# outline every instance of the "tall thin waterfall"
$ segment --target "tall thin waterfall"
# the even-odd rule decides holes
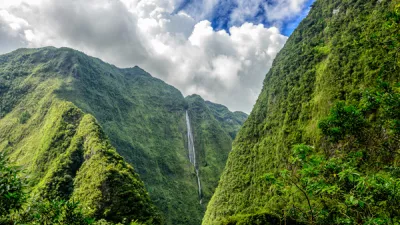
[[[199,172],[196,160],[196,154],[195,150],[194,143],[193,135],[190,123],[190,119],[188,113],[188,111],[186,111],[186,118],[187,130],[188,144],[189,160],[190,162],[194,167],[197,179],[198,187],[198,193],[200,201],[200,204],[202,204],[202,192],[200,179]]]

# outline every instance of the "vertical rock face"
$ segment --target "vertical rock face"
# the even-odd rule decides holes
[[[231,147],[232,137],[238,129],[238,123],[243,122],[246,116],[237,112],[239,118],[232,124],[223,120],[217,121],[202,99],[202,103],[208,116],[203,119],[177,89],[152,76],[138,67],[121,69],[71,49],[50,47],[38,49],[22,49],[0,56],[0,151],[8,150],[17,163],[24,166],[38,185],[31,186],[33,190],[47,198],[59,197],[68,198],[80,196],[83,203],[98,204],[98,208],[91,208],[89,214],[115,221],[125,218],[136,218],[140,221],[152,220],[157,223],[159,216],[148,198],[148,194],[141,186],[143,181],[153,203],[159,208],[168,224],[200,224],[206,205],[214,190]],[[188,161],[186,109],[192,126],[193,146],[196,152],[196,168]],[[90,138],[93,134],[85,134],[87,126],[80,126],[82,120],[88,116],[92,116],[100,140]],[[194,168],[198,169],[203,195],[203,204],[199,205],[199,187]],[[90,194],[86,193],[93,186],[100,187]],[[113,198],[109,191],[115,191],[120,194]],[[58,112],[64,105],[68,105],[64,113]],[[142,207],[143,211],[132,212],[138,207]],[[211,133],[210,128],[219,130]],[[223,108],[222,112],[231,115]],[[128,164],[135,168],[136,174]],[[124,158],[119,157],[115,150]]]
[[[332,145],[322,136],[317,122],[328,116],[331,108],[339,101],[354,105],[361,105],[366,92],[376,87],[379,80],[393,87],[400,81],[399,29],[400,7],[398,0],[316,0],[308,16],[301,23],[288,40],[285,46],[277,56],[264,81],[263,89],[248,119],[238,133],[218,187],[207,208],[203,224],[231,223],[250,224],[256,221],[264,221],[263,225],[274,220],[274,216],[279,210],[265,178],[266,173],[275,172],[284,167],[289,158],[291,149],[294,144],[305,143],[315,146],[322,151],[330,151],[335,148],[340,149],[344,145]],[[378,132],[371,132],[369,145],[360,147],[364,149],[373,149],[386,144],[386,130],[377,128]],[[372,127],[378,127],[380,122],[374,118],[378,118],[381,112],[373,112],[370,117],[366,118]],[[386,164],[394,163],[395,157],[373,158],[377,166],[384,159]],[[398,139],[390,144],[392,149],[399,143]],[[345,139],[344,143],[351,143],[350,139]]]

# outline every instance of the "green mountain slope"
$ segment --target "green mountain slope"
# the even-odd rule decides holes
[[[187,135],[185,112],[188,108],[193,118],[197,116],[183,96],[177,89],[150,75],[138,67],[121,69],[71,49],[50,47],[38,49],[22,49],[0,56],[0,150],[9,149],[17,163],[25,166],[28,173],[32,173],[38,184],[31,187],[41,193],[46,193],[45,197],[61,196],[65,197],[84,196],[89,205],[92,198],[100,202],[107,200],[105,213],[113,212],[118,219],[131,212],[120,205],[135,208],[129,204],[137,204],[128,198],[124,199],[113,198],[104,194],[102,199],[94,190],[92,197],[80,192],[93,185],[98,178],[91,178],[88,171],[83,178],[75,174],[87,167],[76,166],[73,159],[70,165],[63,165],[67,160],[63,158],[57,159],[64,153],[69,157],[80,157],[66,149],[75,149],[77,145],[82,146],[81,142],[75,143],[75,139],[80,140],[82,135],[78,132],[80,118],[89,115],[94,117],[104,133],[99,140],[100,144],[116,149],[126,162],[132,165],[140,176],[152,200],[163,213],[167,224],[200,224],[205,210],[205,204],[199,205],[198,187],[193,167],[188,160]],[[224,132],[213,133],[217,138],[208,140],[206,145],[203,139],[196,138],[196,145],[208,146],[206,151],[200,147],[196,149],[212,167],[213,172],[200,171],[206,175],[201,177],[205,190],[205,199],[210,198],[231,147],[232,138]],[[52,109],[56,110],[62,106],[53,106],[53,102],[69,105],[81,114],[78,119],[67,119],[64,125],[62,113],[45,117]],[[106,189],[133,185],[127,177],[116,177],[114,181],[107,184]],[[238,121],[233,126],[229,125],[229,130],[233,135],[238,129]],[[211,124],[209,120],[216,121],[212,115],[200,121]],[[79,180],[84,188],[70,187],[72,182],[75,186]],[[104,160],[100,157],[94,164],[98,163],[102,164]],[[240,117],[239,122],[244,120],[245,115],[239,113]],[[98,214],[91,206],[91,213]],[[117,164],[120,171],[126,171]],[[219,127],[226,126],[221,121]],[[140,213],[144,218],[147,213]],[[55,126],[59,122],[61,127]],[[111,141],[109,145],[106,137]],[[128,193],[121,190],[121,194]],[[148,205],[150,213],[152,208]]]
[[[399,138],[396,132],[400,112],[398,83],[400,79],[400,2],[393,0],[316,0],[309,14],[294,32],[276,58],[271,69],[266,76],[263,89],[248,119],[238,133],[218,187],[208,206],[203,224],[227,223],[232,224],[265,224],[274,221],[279,221],[285,207],[292,203],[279,201],[280,195],[273,191],[265,178],[265,174],[277,173],[285,167],[292,162],[291,151],[293,145],[304,143],[315,147],[325,157],[339,157],[335,155],[358,150],[367,158],[356,168],[366,174],[378,173],[384,166],[397,165],[398,160]],[[362,114],[362,121],[366,120],[368,125],[357,131],[353,126],[346,127],[346,120],[336,120],[336,116],[350,115],[340,111],[341,104],[345,104],[344,112],[354,112],[353,116]],[[318,127],[318,123],[328,117],[331,111],[330,119]],[[300,192],[299,198],[304,198]],[[348,122],[355,123],[355,119]],[[315,204],[320,204],[316,199]]]
[[[30,98],[22,98],[20,103],[16,105],[14,109],[0,120],[0,129],[1,151],[8,151],[17,162],[24,167],[32,181],[30,191],[32,198],[57,199],[55,198],[70,199],[81,202],[85,209],[85,214],[98,219],[102,218],[115,222],[121,222],[125,217],[128,221],[135,220],[152,223],[161,224],[161,217],[151,202],[143,183],[130,165],[126,163],[110,144],[106,136],[97,122],[91,115],[85,114],[71,103],[59,101],[50,94],[40,99]],[[28,112],[30,116],[22,119],[21,115]]]
[[[247,119],[248,115],[240,111],[232,112],[226,107],[222,105],[218,104],[208,101],[206,101],[206,105],[210,110],[213,116],[220,124],[225,131],[230,135],[232,139],[235,139],[237,133],[240,128],[243,124],[246,119]]]

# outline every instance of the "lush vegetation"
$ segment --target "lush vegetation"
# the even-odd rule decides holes
[[[20,210],[25,200],[25,196],[23,190],[24,185],[20,177],[20,170],[18,167],[9,165],[9,164],[4,152],[0,153],[0,218],[10,214],[12,210]]]
[[[37,132],[30,133],[24,132],[25,137],[28,142],[34,138],[39,142],[26,144],[22,139],[20,143],[15,143],[12,138],[21,131],[15,130],[6,134],[8,142],[5,148],[11,153],[11,157],[16,154],[20,156],[18,162],[23,164],[27,173],[32,179],[27,189],[31,193],[28,204],[37,202],[38,195],[45,203],[36,207],[39,210],[56,207],[64,208],[74,206],[66,203],[59,203],[53,204],[53,200],[64,199],[74,202],[79,201],[83,207],[83,212],[85,216],[96,218],[102,218],[115,222],[138,220],[142,222],[159,224],[161,221],[157,212],[151,202],[142,182],[131,166],[128,165],[109,143],[105,135],[93,117],[83,113],[71,104],[54,100],[45,114],[39,115],[45,117],[35,121],[30,121],[29,125],[40,122],[41,126],[35,126]],[[17,148],[19,145],[25,146],[29,152]],[[16,123],[8,125],[21,126],[15,119]],[[58,219],[59,215],[54,215],[54,218]],[[28,211],[27,215],[33,213]]]
[[[160,218],[143,189],[142,179],[152,201],[163,212],[166,224],[200,224],[205,210],[205,204],[199,205],[196,178],[190,165],[187,154],[185,110],[189,109],[190,115],[196,118],[196,110],[192,111],[186,100],[178,90],[158,79],[154,78],[138,67],[124,69],[120,69],[72,49],[47,47],[39,49],[22,49],[0,56],[0,152],[9,151],[11,159],[24,168],[32,179],[28,186],[34,196],[39,195],[47,199],[78,199],[86,215],[98,219],[103,218],[109,221],[120,222],[124,219],[158,223]],[[245,116],[237,111],[238,119],[223,132],[221,128],[231,121],[221,120],[209,134],[210,139],[195,138],[199,156],[208,165],[201,170],[206,199],[210,198],[214,190],[230,149],[232,138],[228,135],[234,135],[239,127],[239,122],[243,122]],[[195,121],[193,125],[218,122],[212,112],[207,111],[208,117]],[[224,114],[231,114],[225,107]],[[135,167],[135,172],[127,163]],[[118,156],[115,150],[124,158]]]
[[[400,3],[393,0],[316,0],[309,14],[300,24],[276,58],[270,71],[266,76],[263,89],[251,114],[237,136],[217,189],[208,206],[203,224],[266,224],[273,221],[286,219],[292,223],[346,224],[376,224],[395,223],[398,218],[398,195],[396,191],[398,183],[398,151],[400,143],[398,134],[400,109],[399,105],[400,43]]]
[[[9,160],[6,156],[3,151],[0,155],[0,223],[3,224],[89,224],[95,221],[89,218],[85,218],[79,207],[78,203],[63,201],[39,201],[37,200],[27,207],[23,207],[28,197],[25,189],[26,185],[26,179],[22,177],[22,172],[19,167],[10,164]]]
[[[87,224],[102,225],[110,225],[114,224],[103,219],[95,222],[95,219],[85,216],[82,208],[79,203],[72,200],[67,201],[58,199],[59,200],[49,200],[41,198],[37,198],[27,204],[28,196],[26,188],[27,178],[23,176],[23,172],[16,166],[11,165],[4,152],[0,154],[0,172],[1,176],[0,195],[1,200],[0,211],[0,224],[37,224],[50,225],[55,224],[66,225],[83,225]],[[137,225],[140,223],[133,221],[128,224]],[[126,220],[122,223],[127,224]]]
[[[270,185],[270,191],[274,193],[274,198],[282,208],[282,221],[287,217],[310,224],[395,224],[399,222],[399,205],[400,195],[398,191],[400,180],[398,173],[399,167],[388,167],[379,171],[367,172],[362,169],[362,164],[365,156],[363,151],[347,153],[342,153],[329,158],[322,154],[317,153],[313,147],[304,145],[295,145],[291,161],[291,169],[282,170],[279,175],[267,174],[267,180]]]
[[[231,112],[224,106],[207,101],[204,101],[199,95],[192,95],[185,98],[187,102],[188,106],[187,110],[189,115],[195,144],[196,154],[202,187],[202,199],[204,210],[207,205],[218,184],[219,178],[232,147],[231,142],[242,124],[247,117],[245,113],[235,113]]]
[[[248,115],[244,113],[239,111],[233,112],[229,111],[228,108],[222,105],[210,102],[211,101],[205,101],[206,104],[215,119],[220,122],[220,124],[225,131],[226,132],[231,136],[232,140],[235,139],[237,133],[240,128],[243,124],[246,119],[247,119]]]
[[[400,141],[398,122],[400,118],[400,90],[394,89],[384,82],[380,82],[379,88],[367,91],[360,102],[360,106],[348,105],[340,101],[335,104],[328,117],[320,121],[319,126],[323,134],[335,147],[328,149],[323,152],[303,144],[294,145],[287,167],[277,173],[267,173],[266,178],[274,197],[282,211],[282,220],[287,217],[311,224],[396,224],[400,222],[400,194],[399,190],[400,178],[397,153]],[[376,132],[385,133],[386,138],[380,143],[372,143],[370,139]],[[379,111],[379,124],[370,123],[370,116],[372,111]],[[336,147],[338,143],[345,148]]]
[[[0,152],[10,152],[10,157],[17,165],[22,166],[31,179],[26,190],[31,193],[27,204],[31,203],[39,196],[45,201],[50,201],[62,199],[81,202],[84,215],[98,219],[104,218],[113,222],[136,220],[148,223],[161,223],[161,218],[152,204],[142,182],[132,168],[116,152],[109,142],[106,135],[93,117],[81,111],[73,104],[56,98],[54,91],[63,85],[66,74],[62,69],[68,62],[63,51],[58,52],[51,48],[46,48],[41,52],[37,50],[19,50],[10,54],[0,56],[0,78],[2,82],[0,132]],[[43,64],[52,65],[57,72],[50,69]]]

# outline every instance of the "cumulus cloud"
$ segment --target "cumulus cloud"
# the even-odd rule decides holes
[[[275,28],[266,28],[262,25],[255,25],[250,23],[246,23],[239,27],[231,27],[228,33],[223,30],[214,32],[209,21],[203,21],[196,24],[188,43],[180,48],[172,49],[167,55],[171,54],[176,57],[177,62],[183,62],[185,67],[175,67],[176,74],[186,74],[186,76],[180,77],[171,77],[170,82],[178,85],[178,87],[186,93],[198,93],[208,99],[223,103],[232,108],[244,110],[248,112],[254,103],[261,88],[263,78],[270,67],[273,59],[277,53],[286,41],[286,37],[280,35],[279,30]]]
[[[211,12],[219,0],[208,0],[200,1],[204,9],[200,14],[192,15],[188,11],[176,10],[183,0],[92,0],[80,1],[76,0],[64,1],[40,0],[31,1],[19,0],[8,0],[0,6],[0,54],[19,47],[64,46],[75,48],[121,67],[139,66],[148,71],[154,76],[162,79],[181,90],[186,95],[196,93],[201,95],[206,99],[226,105],[233,110],[250,111],[261,89],[264,77],[277,53],[283,46],[287,38],[275,27],[270,27],[243,22],[229,28],[229,32],[223,30],[215,31],[208,20],[200,20],[204,15]],[[251,12],[251,6],[242,6]],[[234,14],[239,18],[241,13]],[[294,0],[300,4],[302,0]],[[294,3],[293,10],[297,9]],[[279,10],[279,4],[275,6]]]

